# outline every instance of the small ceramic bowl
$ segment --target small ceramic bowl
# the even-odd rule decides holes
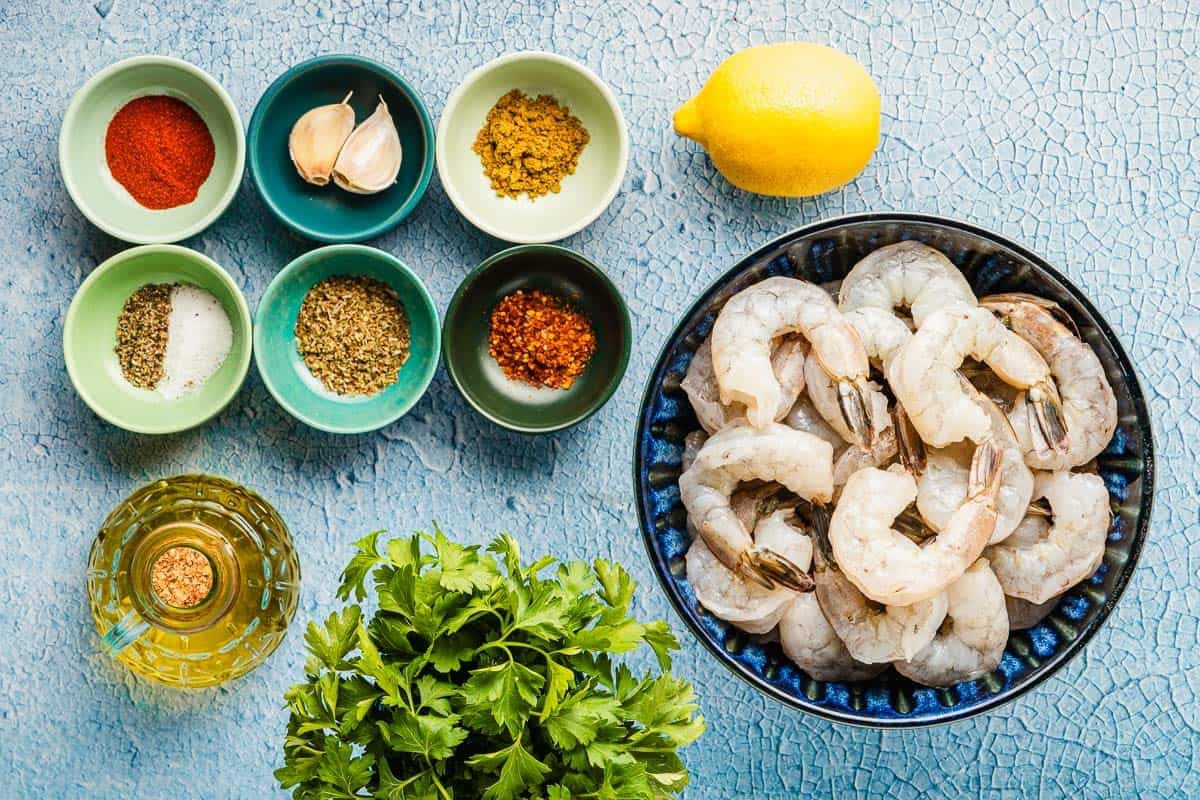
[[[69,376],[80,397],[100,418],[134,433],[167,434],[198,426],[220,412],[235,397],[247,374],[251,353],[251,323],[247,303],[237,285],[219,265],[200,253],[175,245],[146,245],[121,251],[94,269],[78,289],[66,313],[63,337],[64,355]],[[115,351],[117,321],[126,301],[138,288],[150,283],[188,283],[208,291],[220,301],[233,327],[232,349],[217,372],[197,391],[171,401],[152,391],[136,388],[125,381]]]
[[[227,209],[240,184],[244,169],[246,149],[241,120],[232,99],[217,81],[198,67],[175,58],[151,55],[129,58],[110,65],[92,77],[76,92],[65,114],[60,131],[59,160],[63,180],[74,203],[91,222],[110,235],[133,243],[158,243],[179,241],[200,232],[213,223]],[[112,176],[106,163],[105,144],[106,129],[116,113],[131,100],[145,95],[168,95],[184,101],[200,115],[211,133],[215,149],[215,162],[196,199],[188,204],[165,210],[144,209]]]
[[[256,316],[255,361],[265,385],[280,405],[295,418],[317,429],[333,433],[351,434],[376,430],[402,417],[423,396],[431,381],[439,359],[441,339],[437,313],[432,300],[418,276],[396,257],[369,246],[348,244],[321,247],[296,258],[275,276],[261,299]],[[382,282],[393,290],[404,307],[409,320],[411,337],[410,356],[400,371],[396,382],[372,396],[345,396],[334,393],[309,371],[298,351],[294,331],[302,303],[311,288],[325,278],[338,275],[365,276]]]
[[[426,191],[433,172],[434,136],[432,121],[420,97],[406,81],[390,68],[362,56],[332,55],[315,58],[292,67],[272,83],[257,104],[248,128],[249,165],[252,181],[267,206],[279,220],[300,235],[323,242],[356,242],[376,237],[392,229],[415,209]],[[334,185],[318,186],[303,181],[289,155],[288,139],[295,122],[312,107],[341,102],[348,92],[359,124],[375,111],[380,97],[385,101],[402,142],[401,168],[394,185],[374,195],[353,194]]]
[[[612,201],[622,184],[630,147],[624,117],[613,93],[593,71],[570,59],[547,52],[519,52],[502,56],[472,71],[450,95],[439,122],[437,156],[439,177],[450,200],[464,217],[484,232],[511,242],[528,243],[552,242],[570,236],[594,221]],[[476,137],[495,102],[515,88],[530,96],[551,95],[581,121],[591,137],[580,157],[575,173],[563,179],[561,191],[531,200],[525,194],[515,198],[497,196],[484,172],[479,156],[472,149]]]
[[[554,245],[530,245],[509,248],[483,261],[459,286],[448,308],[443,328],[446,367],[455,386],[477,411],[500,426],[523,433],[550,433],[578,424],[599,410],[619,387],[629,359],[632,336],[629,312],[617,288],[597,266],[576,252]],[[585,369],[568,390],[537,387],[508,379],[489,353],[490,312],[505,297],[518,290],[538,290],[567,299],[591,319],[597,341],[596,350]]]

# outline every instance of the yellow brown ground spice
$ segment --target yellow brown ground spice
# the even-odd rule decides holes
[[[568,389],[583,371],[596,349],[596,338],[589,318],[562,299],[537,290],[526,292],[520,290],[502,299],[492,312],[489,340],[489,352],[509,379],[559,389]]]
[[[126,301],[118,318],[115,349],[123,375],[130,384],[138,388],[153,389],[163,377],[173,284],[147,284],[136,290]]]
[[[169,549],[156,559],[151,569],[151,584],[156,595],[166,604],[179,608],[191,608],[202,602],[211,592],[214,581],[212,564],[207,556],[190,546],[176,546]]]
[[[342,395],[374,395],[394,383],[410,352],[410,323],[403,305],[388,286],[372,278],[361,276],[333,276],[316,283],[305,296],[295,326],[297,349],[310,371],[330,390]]]
[[[563,178],[574,173],[581,153],[590,140],[590,135],[579,119],[550,95],[541,95],[534,99],[515,88],[499,99],[487,115],[484,125],[477,134],[473,149],[479,156],[494,191],[500,196],[517,197],[524,192],[533,200],[548,193],[559,193]]]

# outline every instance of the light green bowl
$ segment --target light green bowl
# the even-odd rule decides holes
[[[436,162],[440,180],[450,200],[464,217],[485,232],[513,243],[538,243],[556,241],[577,232],[595,220],[611,202],[621,186],[630,148],[624,117],[613,93],[591,70],[570,59],[551,53],[531,51],[507,54],[472,71],[450,95],[440,119],[436,139]],[[482,163],[471,147],[496,100],[515,88],[529,95],[551,94],[583,123],[590,136],[574,173],[563,180],[561,192],[531,200],[525,195],[515,198],[497,196],[484,173]]]
[[[215,80],[200,68],[178,59],[154,55],[129,58],[111,65],[90,78],[75,94],[64,117],[59,140],[59,163],[65,185],[76,206],[93,224],[114,237],[134,243],[176,242],[204,230],[226,210],[240,185],[245,163],[245,141],[241,120],[230,96]],[[140,206],[109,172],[105,156],[105,134],[114,114],[130,101],[141,96],[162,94],[185,100],[203,119],[213,138],[216,153],[213,167],[194,202],[171,209],[150,210]]]
[[[251,323],[247,302],[228,274],[211,259],[195,251],[175,245],[146,245],[119,252],[96,268],[79,287],[67,311],[62,343],[68,374],[78,394],[97,415],[116,426],[136,433],[159,434],[172,433],[200,425],[221,411],[235,396],[246,376],[251,355]],[[189,283],[212,293],[221,303],[233,327],[233,347],[221,367],[199,390],[175,400],[168,400],[150,391],[135,388],[125,381],[115,352],[117,320],[128,296],[147,283]]]

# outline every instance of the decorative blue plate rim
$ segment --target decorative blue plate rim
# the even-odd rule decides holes
[[[1074,283],[1037,254],[1002,235],[977,225],[936,215],[913,212],[868,212],[838,216],[803,226],[782,235],[748,255],[708,285],[699,297],[681,316],[663,346],[645,385],[635,434],[632,476],[640,533],[657,580],[674,609],[692,633],[723,666],[744,682],[790,707],[833,722],[878,729],[929,727],[963,720],[996,708],[1017,698],[1040,685],[1074,657],[1102,627],[1122,595],[1137,564],[1151,522],[1155,470],[1152,419],[1133,365],[1107,321]],[[1092,318],[1098,331],[1112,348],[1130,396],[1142,440],[1141,491],[1136,530],[1131,531],[1129,551],[1115,582],[1083,631],[1075,638],[1065,642],[1033,669],[1029,678],[964,707],[926,716],[877,717],[828,708],[782,690],[727,653],[705,627],[698,612],[681,595],[666,558],[656,545],[655,524],[646,489],[651,464],[647,453],[656,396],[686,334],[685,325],[713,302],[718,292],[744,272],[761,263],[791,242],[858,223],[927,224],[985,239],[1016,254],[1062,285]],[[828,684],[843,687],[853,696],[853,684]]]

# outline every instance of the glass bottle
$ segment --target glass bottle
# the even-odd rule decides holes
[[[182,475],[157,481],[134,492],[109,514],[92,546],[87,575],[89,603],[104,650],[140,675],[171,686],[192,688],[210,686],[239,678],[263,662],[281,642],[297,607],[300,578],[299,564],[286,525],[275,510],[255,493],[222,478],[200,475]],[[209,564],[196,604],[183,607],[172,605],[156,591],[152,576],[162,554],[182,547],[200,552]]]

